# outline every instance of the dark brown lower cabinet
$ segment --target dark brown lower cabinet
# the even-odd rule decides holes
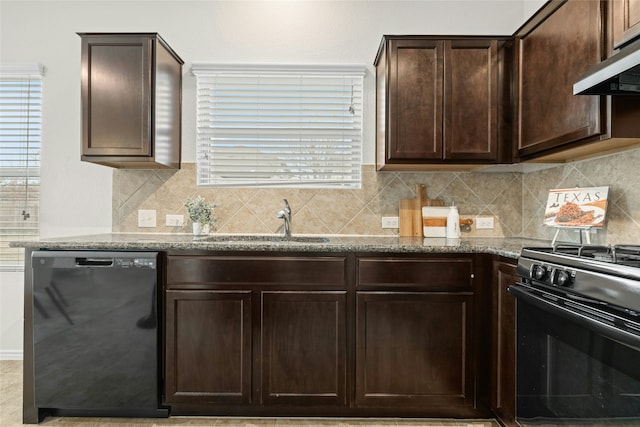
[[[262,311],[261,338],[262,344],[261,363],[262,403],[269,404],[314,405],[346,405],[346,291],[330,292],[266,292],[262,293]]]
[[[322,407],[321,416],[334,408],[346,407],[348,403],[347,382],[348,299],[346,258],[342,256],[303,256],[296,254],[241,254],[168,255],[167,274],[165,308],[165,403],[171,405],[173,414],[247,415],[310,414]]]
[[[516,370],[515,366],[516,342],[516,305],[515,298],[507,292],[508,287],[517,282],[516,267],[513,261],[501,260],[493,260],[493,329],[492,385],[491,409],[504,426],[516,426],[515,418],[516,390]]]
[[[184,290],[168,290],[166,294],[166,308],[165,319],[166,337],[165,402],[170,403],[210,403],[247,404],[251,402],[251,374],[252,342],[251,291],[233,291],[211,290],[200,291]]]
[[[395,416],[474,418],[490,417],[489,403],[490,301],[485,290],[491,279],[491,258],[470,254],[363,254],[332,254],[262,253],[168,254],[165,290],[164,404],[170,405],[173,415],[311,416]]]
[[[373,408],[400,416],[412,415],[434,417],[479,418],[490,416],[487,395],[488,380],[483,379],[487,370],[481,366],[489,358],[482,355],[487,343],[481,343],[482,331],[485,326],[483,310],[477,308],[478,302],[483,303],[483,285],[488,277],[480,264],[483,259],[471,254],[404,254],[388,256],[380,255],[358,257],[356,263],[355,360],[355,386],[354,403],[357,408]]]
[[[451,294],[420,292],[357,292],[356,374],[356,403],[360,406],[377,406],[448,407],[452,409],[464,405],[472,405],[474,400],[474,359],[471,326],[473,307],[472,294]]]

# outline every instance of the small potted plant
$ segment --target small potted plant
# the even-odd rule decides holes
[[[205,200],[202,196],[198,196],[194,199],[188,199],[185,204],[186,209],[193,224],[193,235],[204,235],[209,234],[211,225],[215,225],[217,218],[214,213],[214,209],[216,205],[208,203]]]

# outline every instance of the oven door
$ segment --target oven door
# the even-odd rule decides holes
[[[575,299],[569,296],[543,291],[525,284],[518,284],[510,287],[509,291],[517,298],[517,384],[516,417],[521,426],[640,426],[640,325],[629,319],[612,314],[595,303]]]

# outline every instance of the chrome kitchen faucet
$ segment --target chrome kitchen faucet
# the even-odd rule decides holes
[[[277,217],[284,220],[284,225],[283,223],[284,231],[284,238],[291,238],[291,226],[290,226],[292,218],[291,209],[287,199],[284,199],[285,206],[283,210],[281,210],[277,213]]]

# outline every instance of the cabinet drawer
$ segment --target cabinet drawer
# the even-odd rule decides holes
[[[386,287],[395,289],[409,287],[413,289],[421,288],[431,291],[441,290],[446,291],[456,290],[463,291],[469,291],[473,289],[473,260],[469,258],[449,258],[415,259],[403,257],[390,257],[386,258],[359,258],[357,262],[357,285],[358,289]]]
[[[167,282],[169,286],[195,284],[214,284],[277,285],[321,285],[327,287],[346,287],[346,260],[342,257],[291,257],[211,256],[169,256],[167,267]]]

